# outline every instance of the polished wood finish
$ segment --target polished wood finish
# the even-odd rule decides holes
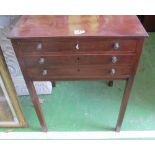
[[[112,66],[121,65],[133,65],[134,63],[135,55],[130,54],[126,55],[120,54],[111,54],[113,55],[107,54],[109,55],[101,54],[96,54],[90,55],[92,54],[86,55],[77,55],[71,56],[70,54],[66,55],[62,55],[61,53],[61,56],[53,56],[55,55],[50,56],[46,56],[42,55],[38,56],[24,56],[23,59],[24,63],[26,67],[50,67],[48,66],[57,67],[65,67],[63,66],[70,67],[68,66],[76,67],[84,65],[94,66],[101,65],[103,66],[108,65]]]
[[[45,132],[47,132],[47,128],[45,120],[43,116],[43,115],[40,105],[39,99],[36,93],[36,91],[32,80],[26,80],[26,82],[30,95],[32,99],[33,104],[35,109],[41,125],[42,125],[42,130]]]
[[[20,47],[20,49],[24,52],[47,52],[67,52],[71,51],[71,52],[75,51],[80,52],[78,51],[84,52],[88,51],[88,52],[96,50],[94,51],[127,51],[134,52],[136,47],[136,39],[127,39],[111,38],[107,39],[101,38],[103,39],[97,38],[98,39],[90,38],[69,38],[65,37],[60,39],[56,38],[49,39],[47,40],[46,38],[38,40],[30,39],[32,40],[26,40],[19,43]],[[119,48],[117,49],[115,49],[115,43],[117,43],[119,44]],[[78,49],[77,47],[78,44]]]
[[[116,132],[119,132],[122,124],[123,120],[127,105],[128,101],[132,86],[134,79],[135,74],[138,66],[138,64],[140,57],[143,45],[144,39],[139,39],[138,42],[136,50],[137,55],[136,58],[133,70],[133,72],[129,78],[127,79],[125,88],[123,97],[120,109],[119,116],[117,122],[116,128]]]
[[[46,68],[28,68],[26,71],[28,76],[33,80],[44,80],[42,81],[49,80],[53,80],[51,79],[58,80],[64,80],[62,79],[68,80],[66,79],[72,80],[87,79],[85,80],[101,79],[124,79],[129,77],[132,72],[132,68],[127,66],[128,67],[116,67],[106,66],[108,67],[101,66],[93,67],[87,66],[83,66],[79,68],[71,67],[54,67]],[[114,69],[116,73],[112,74],[112,69]],[[44,71],[48,72],[44,74]]]
[[[119,115],[116,127],[116,132],[119,132],[122,124],[123,120],[127,105],[131,89],[134,78],[135,77],[130,77],[128,80],[127,78],[126,85],[123,97],[121,106]]]
[[[10,33],[8,36],[11,38],[38,38],[43,37],[47,38],[52,37],[74,37],[74,38],[78,36],[88,37],[142,37],[147,36],[147,34],[140,22],[136,16],[22,16],[18,23]],[[78,31],[75,30],[83,30],[87,33],[83,33],[79,35]]]
[[[32,81],[37,80],[50,80],[55,87],[55,80],[110,80],[109,85],[113,86],[113,80],[127,80],[126,88],[124,94],[117,124],[116,131],[120,131],[131,88],[136,71],[142,49],[144,38],[148,36],[146,32],[136,16],[22,16],[8,36],[11,40],[15,51],[31,96],[39,119],[44,131],[48,130],[44,119]]]

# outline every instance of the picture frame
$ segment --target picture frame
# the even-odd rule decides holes
[[[19,99],[18,99],[15,88],[14,86],[10,75],[6,64],[5,61],[2,51],[1,46],[0,48],[0,127],[27,127],[27,123],[22,111]]]

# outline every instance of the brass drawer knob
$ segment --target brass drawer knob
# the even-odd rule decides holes
[[[118,42],[115,42],[113,46],[114,49],[116,50],[120,48],[120,46]]]
[[[48,72],[47,71],[45,68],[42,72],[42,75],[45,76],[46,76]]]
[[[116,69],[112,68],[111,70],[111,74],[112,76],[116,74]]]
[[[112,63],[114,64],[118,62],[118,58],[116,56],[112,56]]]
[[[42,43],[38,43],[36,48],[37,50],[41,50],[42,48]]]
[[[44,64],[45,60],[45,58],[40,58],[39,60],[39,64]]]
[[[75,49],[76,47],[76,51],[77,50],[81,49],[79,48],[79,44],[76,44]]]

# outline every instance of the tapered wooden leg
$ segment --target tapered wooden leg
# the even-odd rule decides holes
[[[52,83],[52,87],[56,87],[56,82],[55,81],[51,81]]]
[[[26,81],[29,92],[32,99],[33,104],[39,120],[42,127],[42,130],[46,132],[47,132],[48,129],[47,128],[45,120],[40,106],[39,99],[36,93],[35,87],[34,86],[33,81],[29,80],[30,81]]]
[[[111,87],[113,86],[113,81],[108,81],[108,86]]]
[[[130,77],[127,81],[126,84],[123,97],[121,105],[119,114],[117,123],[116,128],[116,132],[119,132],[122,124],[123,120],[127,105],[128,101],[132,86],[134,77]]]

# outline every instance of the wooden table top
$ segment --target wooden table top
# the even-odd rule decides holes
[[[148,35],[137,17],[138,16],[124,16],[120,15],[118,16],[114,15],[114,16],[109,15],[103,16],[95,16],[97,15],[89,16],[82,15],[80,16],[65,16],[67,15],[61,16],[40,16],[36,15],[38,16],[22,16],[14,27],[8,35],[8,38],[20,38],[49,37],[72,37],[79,36],[94,37],[98,36],[107,37],[147,37]]]

